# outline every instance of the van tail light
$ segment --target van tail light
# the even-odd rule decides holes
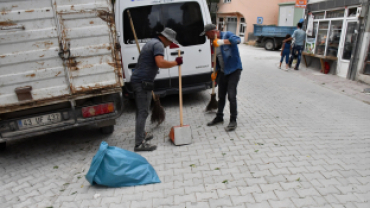
[[[169,49],[173,49],[180,48],[177,44],[173,43],[171,43],[169,47],[171,48]]]
[[[104,104],[100,104],[100,105],[86,107],[82,108],[82,116],[85,118],[92,117],[105,114],[112,113],[115,111],[114,103],[108,103]]]

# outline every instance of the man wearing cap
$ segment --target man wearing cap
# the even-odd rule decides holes
[[[237,46],[241,41],[240,37],[237,36],[231,32],[228,31],[224,32],[216,30],[216,26],[212,24],[208,24],[204,26],[204,31],[199,35],[206,35],[213,43],[217,57],[216,66],[216,73],[212,75],[212,80],[215,80],[217,76],[218,90],[218,95],[219,99],[218,104],[218,111],[216,117],[206,125],[213,126],[223,122],[223,111],[225,106],[226,98],[227,94],[230,105],[230,121],[229,125],[224,129],[227,131],[234,131],[237,127],[237,101],[236,97],[237,93],[237,86],[240,79],[242,69],[242,65],[240,56],[239,51]],[[217,35],[217,38],[214,36]]]
[[[159,68],[171,68],[175,66],[180,65],[183,63],[182,57],[177,57],[175,61],[166,61],[164,58],[164,48],[168,46],[172,43],[178,44],[176,40],[176,32],[169,28],[165,28],[162,32],[158,33],[158,36],[152,39],[145,44],[142,49],[136,66],[131,77],[131,83],[134,93],[136,104],[136,114],[135,137],[135,146],[134,151],[154,151],[158,146],[146,143],[153,138],[153,134],[146,134],[145,129],[146,120],[149,114],[149,110],[152,98],[152,94],[151,92],[154,88],[154,80],[158,72]]]
[[[300,21],[297,25],[297,30],[295,30],[291,38],[286,39],[282,42],[284,43],[288,41],[290,41],[294,39],[294,46],[292,51],[292,55],[289,61],[289,67],[291,67],[294,57],[297,56],[297,62],[295,67],[294,68],[295,70],[299,70],[299,66],[301,61],[301,55],[304,47],[306,36],[306,32],[302,30],[302,27],[303,25],[301,21],[302,21],[301,19]]]

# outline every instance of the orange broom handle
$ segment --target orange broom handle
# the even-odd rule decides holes
[[[182,89],[182,80],[181,69],[181,65],[178,66],[179,80],[179,96],[180,112],[180,127],[184,126],[183,125],[183,106]],[[182,56],[181,55],[181,51],[179,49],[178,51],[178,57]]]
[[[216,52],[216,48],[214,45],[214,53],[213,60],[214,66],[213,73],[216,73],[216,59],[217,55]],[[212,94],[215,94],[215,80],[213,80],[212,83]],[[215,34],[215,39],[217,39],[217,34]]]

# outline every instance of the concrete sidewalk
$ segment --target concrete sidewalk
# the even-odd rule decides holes
[[[321,85],[324,87],[349,96],[364,102],[370,105],[370,95],[364,93],[364,89],[370,88],[370,85],[357,81],[352,81],[335,75],[329,74],[324,74],[319,71],[321,70],[309,67],[307,68],[304,63],[301,63],[300,68],[301,69],[297,71],[292,69],[289,71],[292,73],[296,73],[312,81],[317,84]]]

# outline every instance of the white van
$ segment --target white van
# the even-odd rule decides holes
[[[177,32],[177,38],[180,48],[174,48],[170,46],[165,49],[165,59],[171,61],[175,60],[178,55],[178,50],[181,50],[184,62],[182,66],[183,82],[183,93],[191,93],[211,88],[212,84],[210,75],[212,71],[210,41],[204,36],[198,36],[204,29],[204,25],[211,22],[210,15],[206,0],[125,0],[116,1],[115,10],[115,17],[117,34],[121,47],[123,74],[125,83],[124,88],[124,97],[132,97],[132,91],[130,83],[132,72],[135,68],[139,55],[135,42],[134,36],[131,28],[127,12],[129,9],[131,14],[140,46],[143,47],[147,41],[156,36],[158,32],[162,31],[165,27],[169,27]],[[172,94],[178,94],[178,67],[174,67],[169,69],[160,69],[155,80],[155,92],[163,97]]]

